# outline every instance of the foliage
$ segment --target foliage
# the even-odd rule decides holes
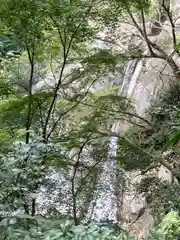
[[[6,149],[5,155],[1,152],[1,158],[0,162],[1,170],[0,169],[1,175],[0,181],[1,183],[1,203],[9,204],[9,210],[14,211],[22,207],[22,201],[26,201],[27,198],[32,194],[36,193],[37,185],[42,179],[45,173],[45,166],[43,166],[43,159],[40,155],[43,150],[39,151],[35,147],[26,145],[22,143],[14,145],[8,149]]]
[[[166,238],[170,239],[174,239],[178,237],[180,232],[180,219],[177,213],[178,212],[172,211],[170,211],[164,218],[161,224],[160,228],[161,234],[165,236]]]
[[[133,238],[127,236],[123,230],[117,226],[108,224],[98,224],[94,222],[87,224],[81,224],[77,226],[73,226],[73,221],[68,219],[67,217],[63,217],[54,219],[47,219],[40,217],[33,218],[31,217],[22,216],[22,217],[3,220],[0,225],[2,232],[7,223],[9,226],[7,233],[4,232],[4,236],[6,235],[10,240],[21,239],[41,239],[45,240],[52,239],[56,240],[57,239],[68,239],[66,240],[75,239],[85,239],[89,240],[90,239],[94,240],[99,239],[109,240],[113,239],[124,240],[133,240]],[[30,222],[28,223],[28,230],[26,223]],[[22,220],[24,222],[22,225]]]
[[[178,239],[180,231],[180,219],[178,213],[174,211],[170,211],[163,219],[161,223],[159,224],[151,235],[150,240],[171,240]]]
[[[22,50],[21,50],[16,41],[11,39],[6,36],[0,36],[0,57],[2,61],[2,58],[6,58],[13,57],[20,55]]]
[[[128,58],[122,54],[119,54],[110,47],[103,49],[93,45],[98,33],[106,28],[111,27],[130,12],[138,12],[146,15],[151,7],[151,1],[141,0],[98,1],[100,0],[84,1],[78,0],[72,1],[38,0],[2,0],[0,4],[0,31],[4,35],[0,37],[0,56],[1,60],[0,83],[0,198],[2,204],[0,214],[2,220],[0,225],[5,238],[14,239],[129,239],[121,229],[108,228],[94,223],[87,224],[79,224],[86,214],[96,188],[97,180],[109,153],[109,138],[111,134],[111,125],[116,121],[128,122],[137,126],[137,119],[144,120],[136,115],[130,101],[118,94],[118,87],[111,83],[108,89],[97,92],[96,82],[108,76],[109,72],[114,73],[118,68],[120,62]],[[144,131],[133,129],[131,133],[119,138],[118,160],[121,166],[129,170],[139,169],[145,171],[158,162],[158,158],[167,146],[167,140],[171,138],[170,143],[175,144],[179,139],[178,133],[174,135],[179,129],[179,121],[178,117],[179,107],[179,88],[175,87],[169,95],[160,100],[159,106],[155,106],[151,110],[152,126],[147,129],[142,125]],[[39,210],[36,200],[39,189],[43,185],[52,190],[46,178],[53,171],[61,173],[69,184],[68,215],[73,215],[73,221],[54,219],[50,219],[47,211],[46,218],[35,216]],[[166,210],[178,205],[174,188],[166,184],[156,184],[157,179],[152,179],[149,187],[145,178],[139,187],[139,192],[143,189],[154,191],[154,195],[149,196],[150,202],[156,200],[156,195],[160,194],[163,199],[163,206]],[[55,186],[62,190],[57,201],[66,201],[63,192],[63,182]],[[165,206],[168,199],[170,203],[167,208]],[[168,194],[172,194],[173,200]],[[17,215],[12,218],[13,213]]]
[[[179,112],[180,110],[179,105],[180,101],[179,96],[180,90],[179,85],[172,85],[167,91],[162,93],[159,99],[149,110],[149,118],[152,125],[147,128],[142,129],[136,127],[130,132],[126,134],[127,141],[126,143],[123,139],[119,141],[118,159],[120,164],[126,169],[131,171],[134,170],[140,170],[143,176],[143,177],[138,187],[138,191],[145,194],[148,203],[152,211],[159,220],[160,221],[163,216],[172,209],[178,210],[180,209],[179,202],[179,164],[178,133],[180,125],[179,124]],[[170,172],[166,174],[172,175],[172,182],[168,182],[168,180],[163,180],[159,181],[157,174],[152,170],[158,169],[161,164]]]
[[[3,55],[1,77],[2,81],[0,109],[1,156],[0,175],[1,190],[0,199],[7,209],[1,212],[2,221],[6,221],[4,214],[10,215],[16,211],[20,210],[29,216],[20,222],[17,217],[18,229],[5,226],[9,233],[9,238],[15,239],[15,234],[19,239],[22,231],[26,230],[26,234],[30,234],[32,229],[32,237],[40,231],[31,225],[31,216],[35,215],[38,209],[36,199],[40,186],[47,182],[45,177],[53,170],[61,172],[70,183],[70,190],[69,210],[73,215],[75,224],[79,221],[78,210],[91,200],[95,188],[97,171],[95,165],[101,165],[102,160],[106,157],[108,150],[108,136],[103,134],[107,129],[114,116],[123,114],[119,110],[125,111],[131,104],[124,98],[118,97],[116,92],[110,90],[99,95],[93,94],[91,90],[98,79],[107,75],[110,70],[114,71],[120,58],[110,50],[105,51],[95,47],[91,48],[86,44],[92,42],[96,34],[104,24],[104,8],[100,8],[102,2],[96,1],[66,1],[57,3],[56,1],[16,1],[16,0],[1,1],[0,19],[1,23],[1,31],[11,39],[15,40],[16,44],[21,50],[21,55],[17,58],[7,59]],[[51,234],[56,234],[58,239],[61,233],[59,228],[53,229],[52,225],[48,230],[46,238],[52,239]],[[42,87],[38,88],[36,84],[42,79],[46,79]],[[45,238],[43,231],[39,237]],[[6,42],[7,50],[11,47]],[[25,225],[26,229],[19,229]],[[101,234],[108,234],[104,230]],[[50,71],[52,76],[47,76]],[[72,200],[74,205],[72,210]],[[26,235],[22,235],[23,240]]]

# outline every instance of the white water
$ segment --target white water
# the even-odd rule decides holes
[[[116,187],[115,189],[116,183],[116,160],[115,160],[117,152],[117,137],[112,137],[110,138],[109,149],[109,153],[108,157],[109,161],[106,161],[103,165],[103,171],[100,177],[99,183],[98,183],[95,196],[93,206],[95,203],[92,214],[91,219],[93,219],[97,221],[104,220],[111,220],[116,221],[116,213],[117,209],[116,198]],[[90,209],[92,209],[92,206],[90,206]]]
[[[123,95],[127,96],[127,90],[128,92],[130,82],[133,76],[136,69],[136,67],[138,63],[138,61],[136,60],[132,60],[128,62],[127,65],[124,76],[123,81],[123,83],[119,91],[119,95]]]
[[[105,220],[111,220],[116,221],[116,215],[118,208],[117,204],[116,187],[117,182],[116,181],[116,166],[117,162],[116,161],[117,150],[118,144],[117,146],[118,137],[110,137],[109,149],[108,160],[104,163],[103,167],[103,171],[100,178],[96,191],[96,196],[94,199],[94,206],[92,214],[91,219],[95,219],[96,221]],[[119,92],[119,95],[124,95],[130,97],[134,90],[142,65],[142,61],[138,62],[137,60],[131,60],[127,65],[124,76],[122,85]],[[115,123],[114,125],[111,130],[115,129]],[[92,209],[92,206],[89,207]]]
[[[136,66],[135,70],[131,78],[130,84],[129,84],[127,93],[127,97],[130,98],[133,93],[133,91],[134,91],[137,80],[142,68],[142,61],[139,61]]]

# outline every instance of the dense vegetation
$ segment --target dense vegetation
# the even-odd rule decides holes
[[[133,125],[132,129],[124,136],[115,135],[119,140],[117,163],[120,170],[142,170],[143,179],[138,187],[139,193],[145,193],[149,206],[157,221],[157,226],[150,236],[151,239],[173,239],[179,235],[180,221],[178,214],[179,209],[179,154],[178,149],[179,131],[180,89],[179,85],[171,87],[149,111],[147,120],[137,115],[130,101],[123,96],[119,96],[120,83],[106,82],[110,72],[115,75],[121,72],[123,77],[123,64],[133,58],[144,58],[154,57],[164,59],[172,67],[175,76],[179,78],[178,68],[171,55],[164,52],[162,48],[149,40],[146,33],[145,24],[145,19],[153,12],[154,6],[151,2],[142,0],[130,1],[104,1],[94,0],[90,1],[20,0],[1,0],[0,7],[0,144],[0,239],[42,239],[46,240],[51,239],[134,239],[128,233],[117,224],[107,222],[99,223],[85,219],[95,190],[98,178],[109,152],[109,138],[116,133],[111,133],[111,127],[115,120],[129,123]],[[112,28],[121,20],[127,19],[128,15],[146,43],[150,55],[133,55],[129,52],[117,52],[110,43],[106,48],[101,48],[95,44],[99,32],[103,31],[105,27]],[[68,201],[66,197],[66,192],[58,196],[58,202],[63,205],[64,200],[70,206],[64,216],[52,203],[51,209],[44,210],[44,206],[40,207],[37,198],[40,187],[45,186],[50,189],[50,194],[55,194],[54,186],[45,178],[53,172],[60,173],[68,182]],[[172,182],[160,181],[156,178],[148,175],[149,171],[158,168],[161,163],[172,173]],[[179,46],[172,30],[174,53],[179,54]],[[171,23],[171,17],[166,4],[160,6]],[[134,15],[138,12],[144,26],[139,25]],[[56,185],[61,190],[64,186],[59,186],[57,181]]]
[[[179,233],[178,226],[179,217],[178,216],[180,207],[179,204],[179,147],[178,143],[179,141],[179,105],[180,85],[172,85],[168,91],[162,93],[156,102],[148,111],[148,113],[151,124],[147,129],[141,129],[136,127],[132,128],[130,132],[126,134],[127,139],[129,139],[129,143],[124,143],[121,139],[119,143],[118,158],[119,163],[128,171],[138,169],[143,177],[137,188],[138,193],[144,193],[149,206],[157,224],[161,222],[163,217],[167,220],[162,220],[167,224],[171,217],[178,218],[170,224],[178,225],[171,230],[169,225],[165,227],[167,232],[172,230],[175,235],[168,235],[168,239],[175,239],[174,236]],[[168,172],[166,177],[160,181],[158,174],[155,170],[162,166],[166,168]],[[160,239],[162,239],[161,235]],[[176,229],[177,226],[177,233]]]

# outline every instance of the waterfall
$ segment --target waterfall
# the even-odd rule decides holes
[[[133,73],[132,77],[131,77],[127,92],[127,97],[130,98],[132,94],[134,89],[135,89],[135,84],[136,86],[137,79],[141,71],[142,67],[142,61],[138,61],[135,66],[136,66]]]
[[[130,83],[136,69],[137,63],[138,65],[138,60],[134,59],[136,60],[132,60],[128,62],[126,67],[125,70],[123,81],[123,83],[120,89],[119,88],[119,92],[118,95],[122,95],[127,96],[127,93],[129,86]]]
[[[94,205],[93,210],[91,217],[91,219],[93,219],[97,221],[106,220],[110,220],[115,221],[116,219],[116,213],[117,209],[116,202],[115,186],[116,182],[116,161],[115,161],[117,149],[117,139],[116,137],[112,137],[110,138],[109,147],[109,152],[108,157],[109,161],[106,161],[103,165],[103,170],[99,180],[99,182],[97,186],[93,204]],[[92,208],[92,206],[89,207]]]
[[[92,200],[95,201],[90,205],[90,209],[92,209],[92,204],[94,203],[91,218],[97,221],[108,220],[117,221],[116,215],[118,208],[116,192],[116,165],[117,145],[118,137],[110,137],[109,144],[109,151],[107,159],[103,164],[103,169],[102,173],[99,178],[99,183],[98,183],[94,199]],[[138,62],[138,60],[130,60],[127,65],[124,74],[123,83],[118,94],[120,95],[124,95],[128,97],[132,94],[134,88],[139,74],[141,69],[142,63]],[[116,129],[116,124],[114,124],[111,130]]]

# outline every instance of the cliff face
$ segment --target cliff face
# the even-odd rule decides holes
[[[158,98],[158,94],[166,89],[170,85],[178,81],[177,77],[175,77],[173,70],[166,60],[155,58],[146,58],[138,60],[132,74],[128,76],[128,80],[124,77],[123,85],[126,85],[126,96],[131,99],[135,108],[136,112],[139,116],[146,117],[146,112],[153,102]],[[125,220],[125,224],[129,229],[131,234],[141,239],[147,239],[148,232],[153,224],[153,219],[150,214],[145,199],[141,196],[136,196],[134,187],[131,190],[124,194],[121,213]],[[161,31],[155,36],[150,36],[149,39],[163,48],[163,49],[167,54],[171,55],[173,50],[172,27],[168,21],[165,21],[161,26]],[[128,43],[127,49],[133,50],[136,55],[138,52],[145,53],[147,52],[147,47],[144,41],[138,37],[136,29],[132,28],[131,31],[133,38],[128,38],[131,40],[125,43],[126,47]],[[171,4],[172,15],[175,23],[175,30],[176,38],[178,39],[180,32],[179,16],[180,8],[180,1],[172,1]],[[171,178],[170,173],[162,165],[159,170],[158,176],[169,181]],[[120,134],[123,130],[128,131],[130,127],[121,123],[115,123],[112,129]],[[128,174],[131,183],[135,184],[140,181],[140,177],[136,177],[137,173]],[[180,67],[180,58],[176,53],[173,58],[174,62]],[[145,210],[139,220],[133,222],[139,212],[145,208]],[[120,29],[125,28],[127,32],[128,37],[131,29],[126,25],[121,25]],[[128,72],[132,70],[133,65],[130,61]],[[147,25],[148,32],[151,32],[151,26]],[[123,34],[127,34],[125,30]]]
[[[171,68],[167,64],[166,62],[159,59],[151,59],[139,61],[128,85],[127,91],[127,95],[132,101],[136,110],[136,113],[140,116],[146,116],[146,110],[150,107],[153,102],[158,96],[159,92],[162,91],[169,86],[172,82],[176,81]],[[125,226],[127,226],[131,234],[135,236],[139,239],[146,239],[149,231],[153,224],[153,219],[150,214],[146,201],[142,196],[136,195],[135,187],[131,189],[131,190],[124,194],[123,201],[123,206],[121,212],[125,219]],[[127,173],[131,183],[135,186],[142,179],[139,177],[135,177],[139,172],[135,172],[133,173]],[[136,222],[132,223],[136,217],[139,211],[144,208],[146,208],[142,216]],[[159,176],[164,178],[166,173],[165,169],[162,166],[159,170]],[[115,130],[122,133],[122,124],[116,123]],[[125,131],[129,131],[129,126],[125,125]]]

